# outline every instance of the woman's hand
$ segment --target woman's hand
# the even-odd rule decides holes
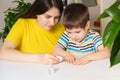
[[[55,55],[49,54],[44,54],[43,56],[43,60],[42,58],[43,62],[42,60],[43,64],[48,64],[46,65],[51,64],[56,64],[60,62],[59,57],[58,59]]]

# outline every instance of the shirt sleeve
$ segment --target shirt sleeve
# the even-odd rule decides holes
[[[18,19],[11,29],[5,40],[8,40],[14,43],[15,43],[16,47],[17,46],[20,44],[23,33],[24,27],[25,27],[25,23],[24,19]]]
[[[67,33],[66,30],[61,36],[57,42],[57,45],[64,49],[66,49],[67,45],[68,45],[69,39],[70,38]]]
[[[97,49],[101,46],[103,46],[102,38],[98,32],[95,32],[93,40],[93,43],[96,49],[99,50]]]

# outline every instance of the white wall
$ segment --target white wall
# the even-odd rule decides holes
[[[101,4],[100,11],[101,13],[112,4],[117,0],[100,0],[100,6]],[[110,22],[110,18],[105,18],[107,19],[101,19],[101,29],[102,27],[101,31],[102,29],[102,35],[103,33],[105,28],[108,22],[109,20]]]
[[[0,0],[0,32],[3,32],[3,29],[5,25],[4,22],[5,15],[4,17],[4,11],[8,9],[10,7],[15,7],[16,5],[16,3],[11,3],[16,0]],[[26,2],[31,2],[31,3],[35,0],[23,0]]]
[[[98,3],[98,5],[90,7],[88,7],[90,16],[91,26],[92,27],[94,27],[94,20],[95,22],[100,14],[100,5]]]

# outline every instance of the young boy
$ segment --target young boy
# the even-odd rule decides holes
[[[88,9],[85,5],[78,3],[73,3],[69,5],[68,5],[65,10],[63,16],[63,23],[65,26],[66,30],[62,35],[58,41],[56,47],[55,45],[54,53],[59,56],[61,56],[69,63],[71,63],[77,65],[81,65],[86,64],[90,61],[104,59],[109,57],[109,52],[108,48],[104,47],[103,45],[101,36],[96,31],[90,30],[90,26],[89,15]]]

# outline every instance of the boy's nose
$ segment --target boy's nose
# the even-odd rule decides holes
[[[74,39],[75,37],[75,35],[73,34],[71,34],[71,38]]]

